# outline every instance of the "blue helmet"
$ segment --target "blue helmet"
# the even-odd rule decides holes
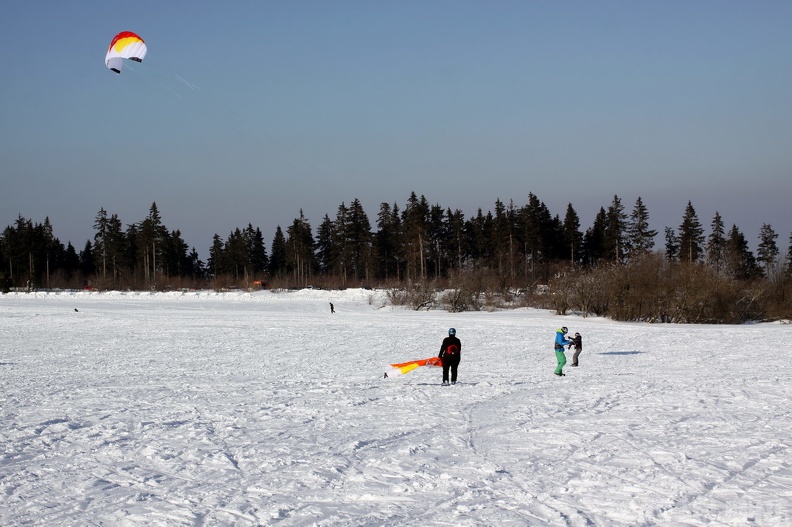
[[[455,328],[450,328],[448,332],[449,336],[455,336],[456,332]]]

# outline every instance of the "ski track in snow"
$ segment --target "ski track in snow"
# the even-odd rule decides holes
[[[0,441],[0,526],[445,526],[631,526],[792,525],[792,493],[789,343],[792,326],[778,323],[729,326],[631,324],[530,310],[467,313],[417,312],[384,306],[382,291],[301,291],[297,292],[217,293],[61,293],[11,294],[0,296]],[[459,385],[441,388],[439,368],[420,368],[403,376],[382,378],[390,363],[437,355],[441,340],[452,325],[463,343]],[[580,368],[567,367],[565,378],[554,377],[553,333],[562,324],[584,335]]]

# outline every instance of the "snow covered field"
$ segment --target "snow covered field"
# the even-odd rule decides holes
[[[529,310],[452,314],[385,307],[381,291],[302,291],[297,292],[8,294],[0,296],[0,526],[511,526],[792,525],[792,400],[791,325],[694,326],[629,324]],[[437,355],[442,338],[453,325],[463,345],[459,385],[441,388],[441,369],[421,368],[402,376],[382,378],[388,364]],[[567,377],[554,377],[553,332],[563,324],[584,336],[580,368],[566,367]]]

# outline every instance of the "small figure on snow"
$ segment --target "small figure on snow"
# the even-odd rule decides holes
[[[334,314],[335,312],[333,303],[331,301],[330,306],[331,314]]]
[[[569,340],[572,342],[569,344],[568,349],[572,349],[574,345],[575,352],[573,356],[571,366],[575,367],[579,366],[578,362],[578,358],[583,348],[582,343],[582,337],[580,333],[576,332],[573,338]]]
[[[449,369],[451,373],[450,384],[456,384],[457,380],[457,372],[461,357],[461,342],[456,336],[456,332],[455,328],[450,328],[448,332],[448,336],[443,340],[438,357],[442,360],[443,374],[443,386],[449,386]]]
[[[562,327],[556,331],[554,349],[555,347],[555,353],[557,360],[557,366],[554,373],[558,376],[566,376],[563,372],[563,367],[566,363],[565,346],[571,345],[571,341],[567,340],[565,336],[568,332],[568,327]]]

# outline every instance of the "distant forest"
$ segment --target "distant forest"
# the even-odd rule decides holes
[[[768,223],[762,226],[755,255],[737,225],[728,228],[716,211],[707,235],[690,201],[677,228],[664,227],[662,247],[655,247],[658,232],[650,228],[649,213],[640,196],[629,212],[616,195],[608,207],[601,207],[592,225],[582,231],[576,211],[570,203],[563,216],[554,215],[533,192],[523,206],[496,201],[494,210],[467,218],[462,212],[431,203],[412,192],[403,208],[382,202],[377,213],[375,228],[358,199],[339,205],[334,218],[325,214],[315,231],[302,212],[284,230],[277,226],[268,250],[261,229],[250,224],[235,229],[224,238],[215,233],[206,263],[183,239],[180,231],[165,227],[155,202],[143,220],[125,226],[117,215],[100,208],[93,225],[94,237],[79,250],[56,239],[48,217],[40,224],[21,216],[0,235],[0,285],[3,291],[51,289],[136,290],[247,289],[261,287],[276,289],[369,287],[388,288],[391,303],[426,309],[437,308],[458,311],[523,306],[550,308],[561,314],[576,312],[627,320],[694,323],[733,323],[751,320],[792,320],[792,233],[785,254],[777,244],[778,235]]]

